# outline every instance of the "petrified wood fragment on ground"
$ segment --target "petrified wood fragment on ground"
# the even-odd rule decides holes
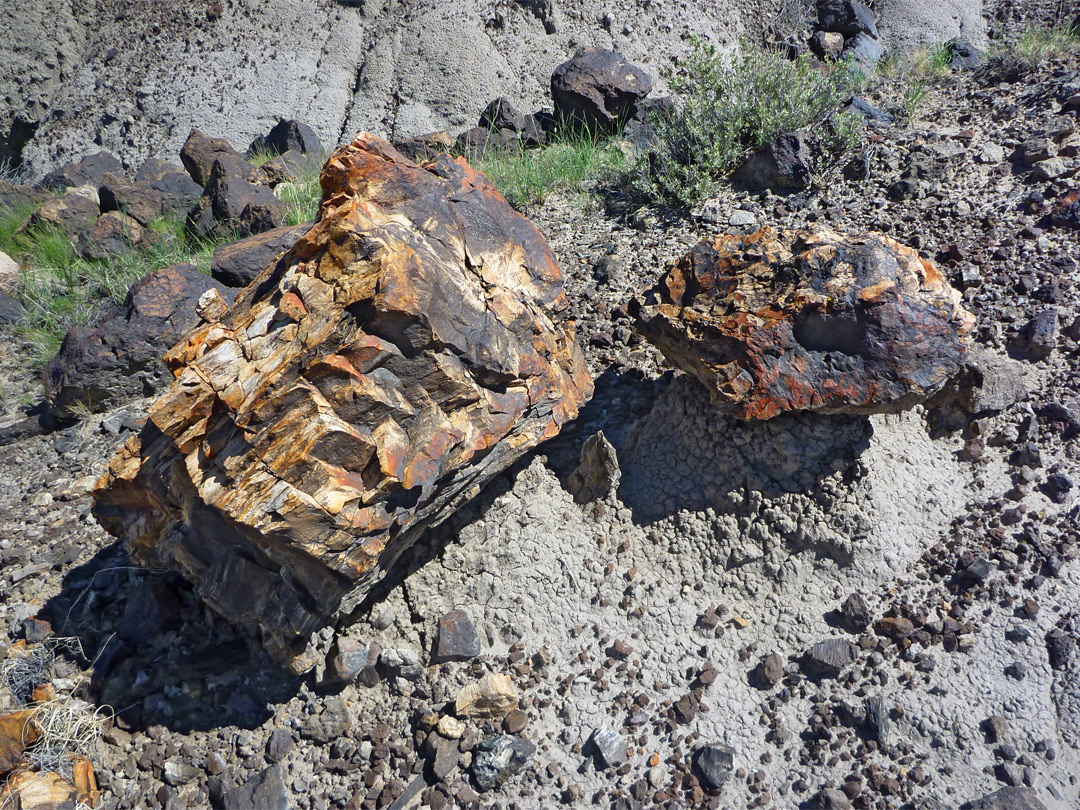
[[[364,134],[332,155],[322,174],[323,198],[320,220],[286,254],[261,273],[220,319],[197,327],[166,356],[176,382],[151,408],[146,428],[120,451],[96,489],[95,513],[106,529],[123,538],[134,557],[146,564],[176,568],[194,583],[206,601],[227,617],[261,632],[269,649],[301,670],[314,662],[307,656],[298,657],[313,630],[344,618],[424,529],[443,520],[498,473],[538,443],[555,435],[591,394],[592,383],[568,316],[559,268],[547,243],[530,223],[512,210],[484,176],[444,154],[417,166],[380,139]]]
[[[702,242],[674,264],[637,307],[639,329],[674,364],[703,381],[721,407],[744,419],[766,419],[791,410],[862,414],[899,411],[933,395],[961,370],[975,317],[961,307],[961,298],[932,263],[888,237],[877,235],[843,235],[820,225],[807,229],[778,232],[767,227],[747,236],[718,236],[714,242]]]

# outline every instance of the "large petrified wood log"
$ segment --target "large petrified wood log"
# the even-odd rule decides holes
[[[703,381],[722,408],[744,419],[766,419],[791,410],[862,414],[899,411],[933,395],[961,370],[975,317],[961,307],[961,298],[932,263],[888,237],[871,234],[852,237],[820,226],[794,231],[760,230],[747,236],[718,236],[713,243],[702,242],[673,264],[657,286],[635,303],[640,331],[663,352],[670,362]]]
[[[267,648],[300,670],[313,662],[300,654],[312,631],[346,618],[373,585],[425,528],[440,522],[529,449],[556,434],[592,393],[592,382],[569,320],[559,267],[539,231],[512,209],[483,175],[444,154],[418,166],[378,138],[364,134],[333,154],[323,170],[321,219],[287,253],[261,273],[220,318],[195,329],[165,356],[176,382],[150,409],[147,427],[118,453],[95,491],[95,515],[144,564],[175,568],[192,581],[207,602],[226,617],[261,632]]]

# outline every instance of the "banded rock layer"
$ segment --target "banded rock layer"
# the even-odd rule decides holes
[[[931,397],[961,371],[974,320],[939,270],[915,251],[881,235],[843,235],[821,225],[805,229],[781,231],[765,228],[746,236],[721,235],[712,242],[702,242],[671,266],[658,285],[635,304],[639,329],[675,365],[702,380],[722,409],[742,419],[767,419],[792,410],[856,414],[896,412]]]
[[[332,155],[322,173],[323,200],[319,220],[294,246],[253,281],[222,316],[195,329],[166,355],[176,382],[151,408],[146,428],[117,454],[95,491],[95,515],[143,564],[179,569],[218,612],[260,633],[268,649],[299,672],[315,663],[303,650],[312,631],[344,619],[424,529],[443,520],[494,476],[540,442],[557,434],[592,393],[592,382],[567,312],[560,270],[541,233],[508,205],[484,176],[444,154],[418,166],[372,135],[362,134]]]

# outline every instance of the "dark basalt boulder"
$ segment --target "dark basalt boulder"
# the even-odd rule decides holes
[[[253,140],[246,154],[250,157],[263,151],[279,155],[289,151],[316,156],[323,155],[323,147],[317,135],[307,124],[294,120],[282,119],[264,136],[260,136]]]
[[[196,304],[203,293],[214,288],[230,298],[234,294],[190,265],[178,264],[155,271],[133,285],[122,307],[95,328],[75,327],[68,332],[58,353],[47,365],[44,372],[45,391],[52,414],[62,420],[72,419],[79,410],[104,411],[130,400],[154,394],[168,386],[172,379],[162,360],[163,355],[178,340],[198,323]]]
[[[556,117],[569,126],[582,126],[592,133],[609,132],[634,116],[640,103],[652,90],[652,81],[646,73],[619,54],[602,48],[589,48],[578,51],[574,57],[556,68],[550,82]]]
[[[961,294],[950,286],[935,265],[890,238],[876,234],[844,235],[822,226],[783,232],[765,228],[746,236],[723,236],[700,244],[672,265],[655,288],[634,303],[640,331],[675,365],[703,381],[719,408],[743,419],[766,419],[791,410],[862,414],[899,411],[930,398],[962,371],[975,317],[961,307]]]
[[[100,213],[99,204],[88,197],[78,193],[69,193],[58,197],[47,199],[37,207],[24,227],[29,229],[55,227],[65,232],[74,244],[92,229]]]
[[[215,250],[211,260],[211,274],[214,279],[229,287],[245,287],[272,262],[283,253],[288,250],[305,234],[309,231],[313,223],[305,223],[300,225],[280,227],[220,247]]]
[[[241,159],[225,155],[213,162],[202,197],[188,215],[188,230],[199,237],[232,233],[243,236],[267,231],[284,225],[285,207],[268,185],[251,182],[247,167],[251,166]]]
[[[491,183],[462,160],[441,155],[419,166],[366,132],[331,155],[322,172],[323,201],[319,219],[282,258],[266,267],[228,308],[209,315],[165,356],[176,382],[151,406],[146,427],[117,454],[95,492],[95,514],[140,563],[181,572],[216,611],[258,633],[269,650],[297,672],[308,670],[326,655],[308,640],[327,624],[343,624],[373,587],[428,527],[441,522],[531,448],[558,433],[592,393],[592,382],[573,327],[555,256],[535,227],[511,208]]]
[[[107,174],[123,175],[123,166],[117,158],[107,151],[100,151],[76,162],[68,164],[47,174],[37,185],[41,188],[57,192],[63,192],[68,188],[90,185],[96,187],[103,182]]]

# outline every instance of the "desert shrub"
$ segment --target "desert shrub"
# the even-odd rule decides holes
[[[726,58],[711,45],[696,40],[689,55],[681,60],[665,76],[677,101],[674,109],[654,116],[651,122],[657,134],[657,145],[634,166],[627,179],[632,187],[650,198],[690,206],[710,195],[722,179],[752,150],[762,147],[778,135],[800,129],[814,130],[838,148],[844,143],[833,138],[838,130],[850,141],[851,121],[830,127],[840,104],[848,97],[859,78],[845,62],[823,70],[807,55],[791,61],[778,51],[746,47],[739,53]]]

